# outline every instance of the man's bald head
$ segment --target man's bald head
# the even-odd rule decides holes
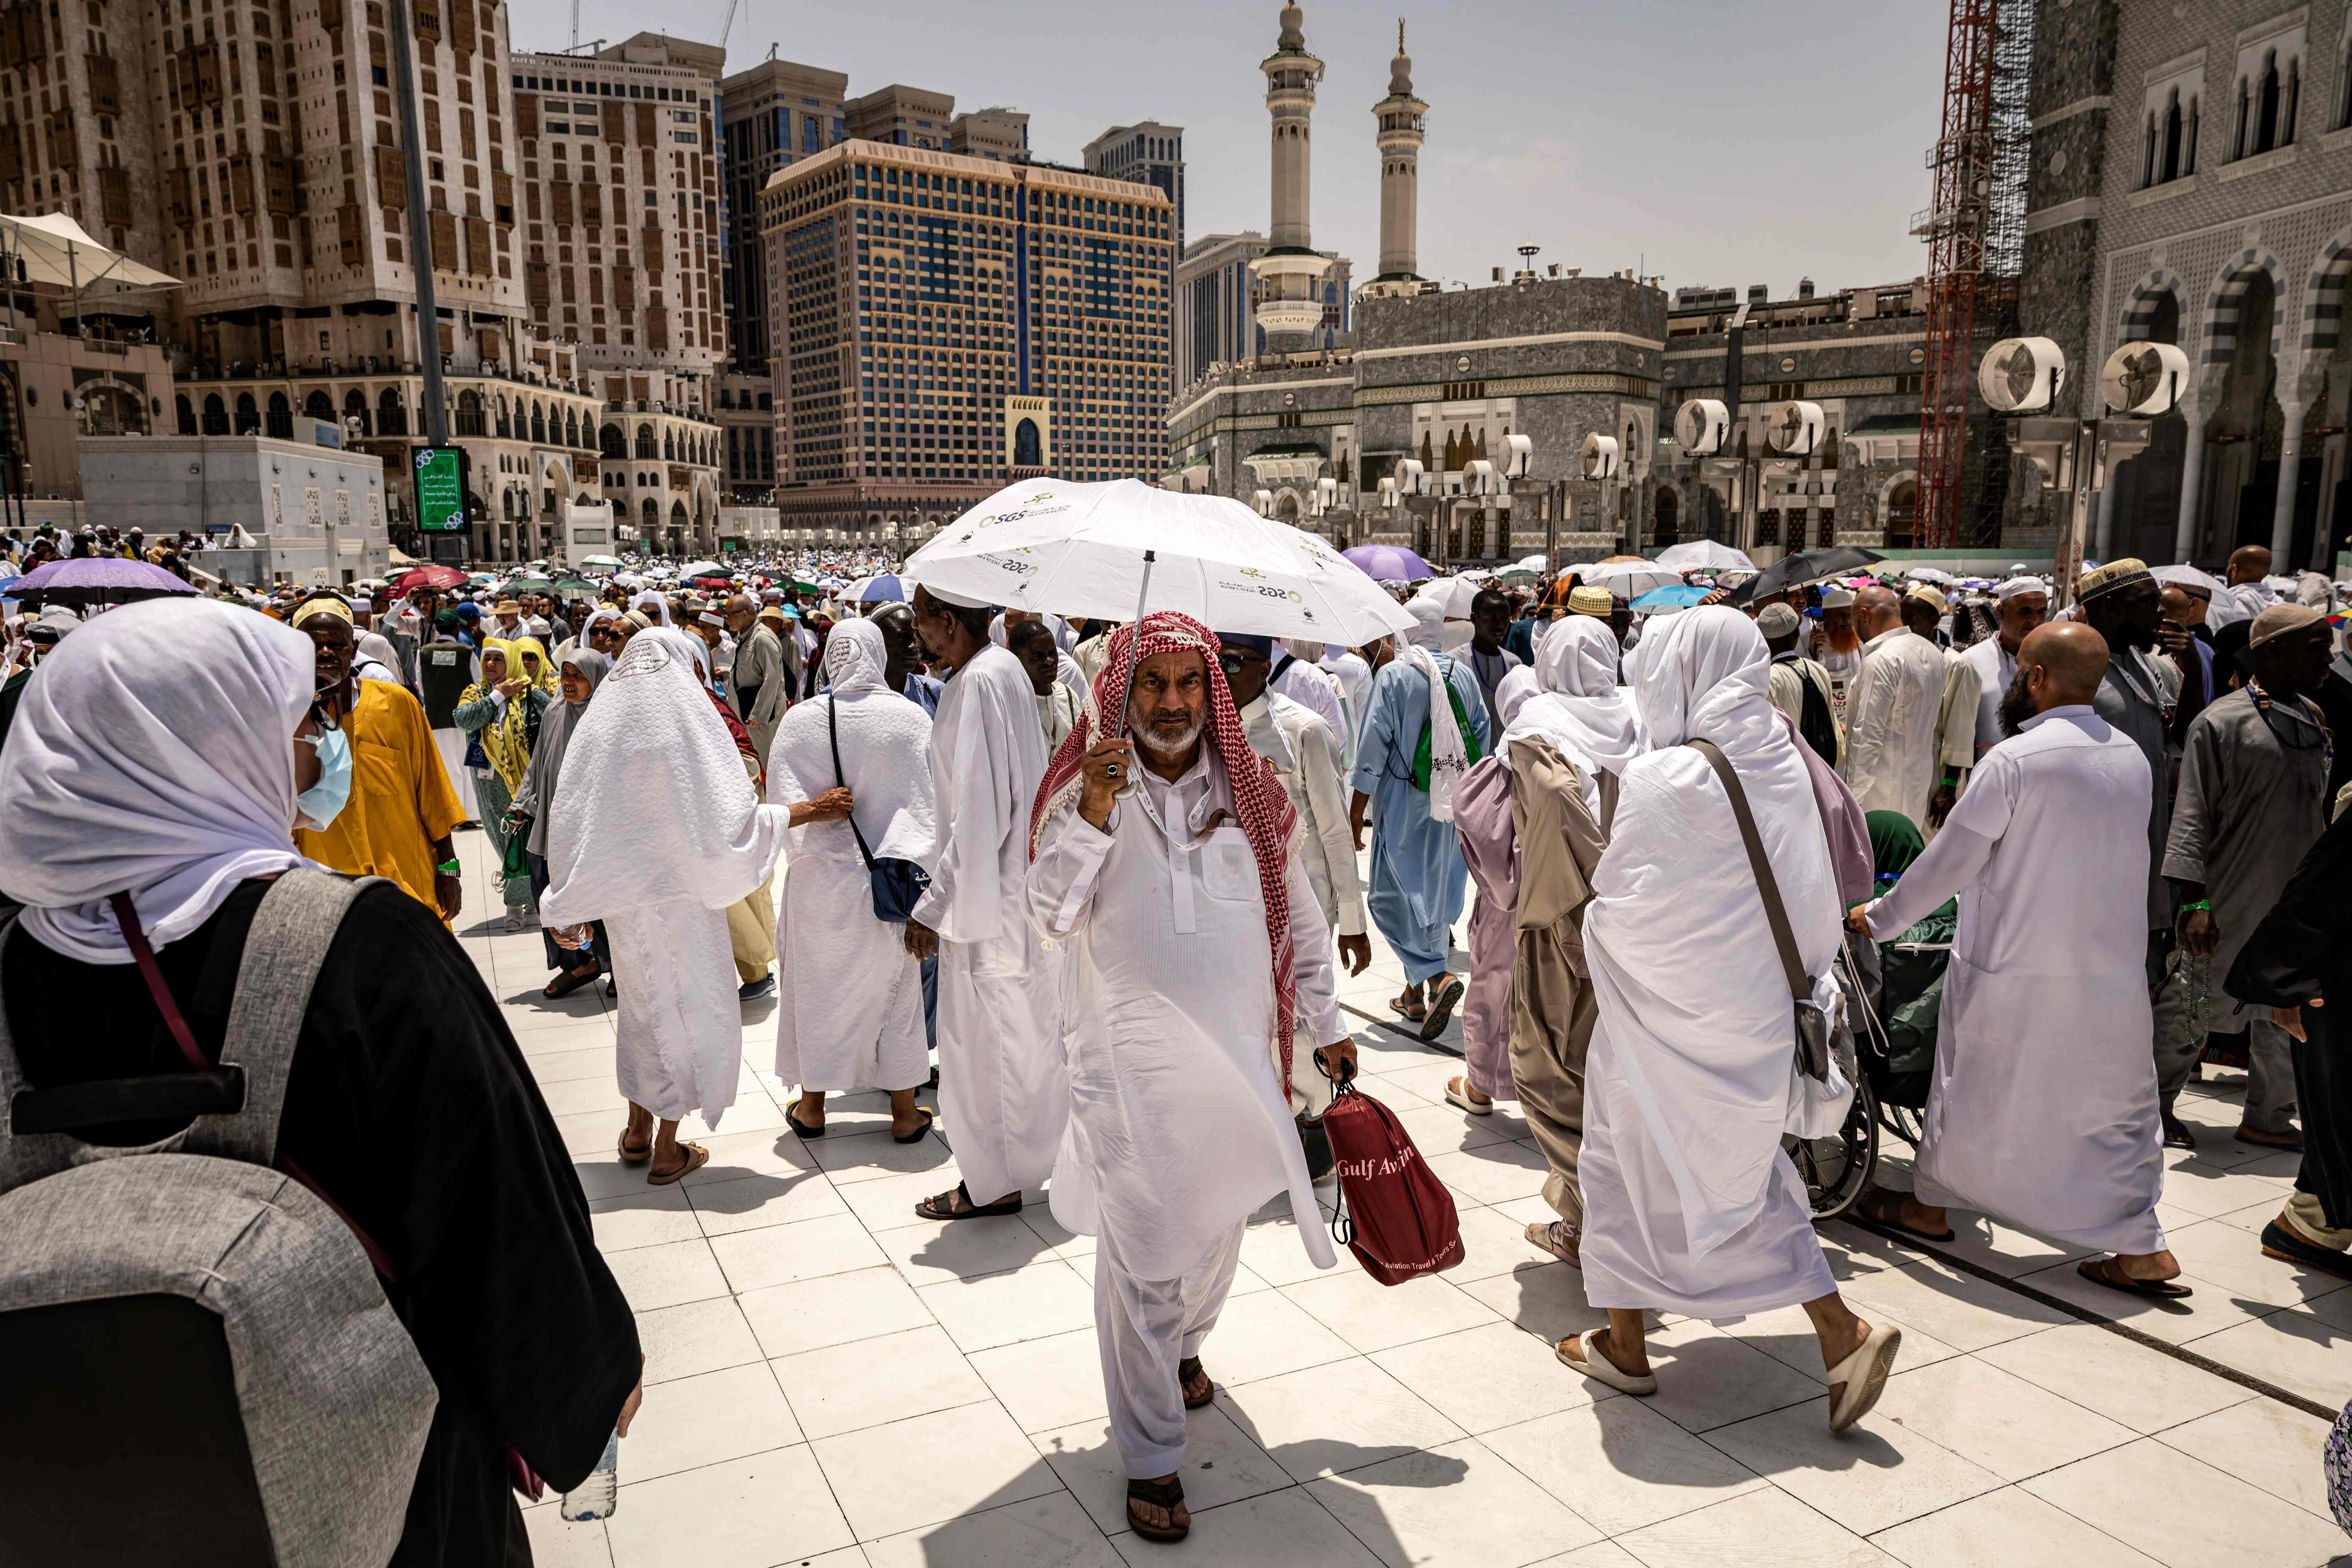
[[[2027,636],[2019,650],[2019,678],[2023,680],[2031,670],[2040,673],[2033,686],[2036,712],[2054,706],[2093,703],[2110,658],[2105,640],[2088,625],[2073,622],[2054,622],[2040,626]]]
[[[2229,558],[2226,570],[2227,581],[2233,585],[2260,581],[2270,574],[2273,563],[2273,554],[2268,547],[2258,544],[2247,544],[2235,549]]]
[[[1894,590],[1883,584],[1871,584],[1857,591],[1855,602],[1855,620],[1860,636],[1866,641],[1895,626],[1900,621],[1899,598]]]

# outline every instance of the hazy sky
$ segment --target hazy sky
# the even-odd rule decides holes
[[[1401,10],[1419,95],[1431,105],[1422,163],[1419,268],[1425,276],[1481,282],[1522,243],[1543,247],[1539,259],[1601,272],[1638,265],[1675,286],[1769,284],[1778,299],[1806,275],[1824,288],[1905,279],[1925,270],[1926,248],[1906,233],[1909,216],[1930,200],[1923,155],[1937,133],[1948,8],[1930,0],[1865,5],[1786,0],[1462,0],[1447,5],[1304,0],[1307,45],[1328,63],[1316,112],[1313,216],[1316,245],[1349,256],[1360,281],[1377,270],[1378,168],[1371,106],[1383,96]],[[853,96],[896,81],[952,93],[960,109],[1002,103],[1028,111],[1038,156],[1076,164],[1084,143],[1112,124],[1149,119],[1184,126],[1189,173],[1187,237],[1267,226],[1268,132],[1257,62],[1273,50],[1279,6],[1271,0],[887,0],[814,5],[740,0],[729,46],[738,66],[769,54],[846,72]],[[581,0],[582,37],[620,39],[661,18],[674,35],[708,40],[717,33],[727,0],[685,0],[665,6]],[[570,13],[559,0],[513,0],[516,47],[562,47]]]

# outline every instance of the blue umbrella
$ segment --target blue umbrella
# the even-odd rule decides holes
[[[899,578],[895,574],[881,574],[867,580],[859,595],[860,603],[894,602],[906,602],[907,596]]]
[[[1715,590],[1696,585],[1677,584],[1656,588],[1631,601],[1631,608],[1648,612],[1680,609],[1696,606]]]

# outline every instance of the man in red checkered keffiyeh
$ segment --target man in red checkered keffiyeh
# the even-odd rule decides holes
[[[1097,1324],[1112,1433],[1129,1479],[1129,1524],[1158,1540],[1181,1534],[1184,1413],[1213,1396],[1201,1346],[1230,1287],[1249,1216],[1286,1191],[1301,1244],[1318,1268],[1335,1264],[1289,1101],[1294,1033],[1304,1033],[1337,1074],[1351,1068],[1354,1047],[1340,1018],[1330,932],[1291,844],[1297,816],[1277,776],[1250,745],[1218,658],[1219,638],[1189,616],[1163,611],[1112,635],[1091,711],[1052,758],[1034,804],[1026,895],[1031,921],[1060,952],[1071,1114],[1050,1193],[1056,1221],[1097,1238]]]

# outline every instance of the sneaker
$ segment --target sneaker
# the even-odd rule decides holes
[[[747,983],[739,987],[739,1001],[750,1001],[762,998],[774,994],[777,986],[773,975],[763,975],[760,979]]]

